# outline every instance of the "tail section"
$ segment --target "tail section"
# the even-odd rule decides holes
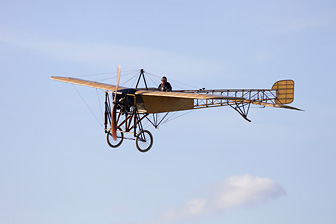
[[[278,81],[272,85],[272,90],[276,90],[276,96],[275,103],[278,104],[289,104],[293,102],[294,100],[294,81],[292,80],[280,80],[282,81]]]

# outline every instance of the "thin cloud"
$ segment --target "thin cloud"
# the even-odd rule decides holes
[[[61,60],[70,61],[100,66],[104,68],[114,69],[117,64],[125,65],[129,68],[149,68],[153,72],[162,70],[169,74],[183,74],[185,77],[197,75],[205,75],[204,72],[208,74],[213,74],[219,71],[223,71],[225,66],[221,63],[189,55],[182,55],[177,52],[141,47],[119,45],[111,43],[61,40],[37,38],[30,38],[28,37],[22,38],[18,35],[16,36],[0,35],[0,42],[44,53],[50,56],[55,57]]]
[[[176,223],[184,219],[205,215],[219,211],[224,211],[235,207],[254,206],[263,204],[278,197],[287,194],[281,186],[271,179],[267,178],[255,177],[248,175],[236,175],[228,178],[221,182],[215,183],[207,186],[201,196],[192,198],[185,202],[183,206],[166,211],[157,217],[156,219],[145,223],[149,224],[164,223]]]
[[[335,24],[336,19],[334,18],[327,17],[325,18],[318,18],[320,19],[312,18],[296,18],[278,19],[278,22],[274,24],[270,30],[267,32],[270,34],[276,35],[283,34],[289,34],[294,33],[303,32],[317,28],[326,27]]]

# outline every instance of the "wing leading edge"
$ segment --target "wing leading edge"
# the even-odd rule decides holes
[[[67,77],[51,76],[50,78],[54,80],[69,83],[76,84],[90,87],[102,89],[106,90],[115,91],[116,87],[115,85],[107,84],[98,82],[83,80],[84,79],[79,79],[75,78]],[[120,85],[118,89],[124,89],[124,87],[120,87]]]

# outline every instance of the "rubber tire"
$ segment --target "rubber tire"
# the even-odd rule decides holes
[[[137,134],[135,139],[136,145],[136,147],[139,151],[144,153],[145,152],[149,151],[151,148],[153,144],[153,137],[151,133],[147,130],[143,130],[141,131]],[[150,142],[151,140],[149,147],[148,147],[145,149],[141,149],[138,144],[138,142],[140,134],[144,133],[142,132],[148,133],[148,134],[150,138]]]
[[[107,133],[106,138],[107,142],[110,147],[115,148],[119,147],[122,143],[124,139],[124,133],[123,133],[121,128],[118,128],[118,130],[122,131],[118,133],[121,133],[121,137],[122,137],[120,142],[118,144],[114,145],[109,141],[109,138],[110,134],[112,138],[112,136],[109,130]]]

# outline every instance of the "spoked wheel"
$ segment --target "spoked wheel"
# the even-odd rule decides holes
[[[136,145],[137,149],[141,152],[145,152],[149,151],[153,144],[153,139],[152,135],[149,131],[145,130],[141,130],[137,135],[135,141],[136,141]]]
[[[117,136],[116,140],[114,140],[112,135],[111,131],[108,131],[107,134],[106,139],[107,137],[107,142],[110,147],[115,148],[119,147],[122,143],[124,138],[124,133],[123,133],[121,128],[118,128],[119,131],[116,132]]]

